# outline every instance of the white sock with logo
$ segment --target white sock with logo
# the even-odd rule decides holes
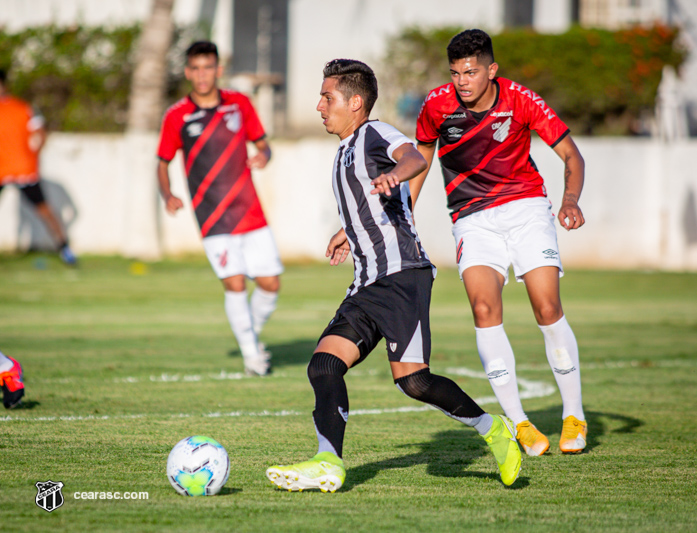
[[[14,365],[14,362],[6,356],[0,352],[0,372],[5,372],[11,370]]]
[[[257,286],[252,293],[250,300],[251,315],[252,317],[254,330],[257,336],[260,334],[265,324],[273,312],[275,311],[278,297],[278,292],[274,292],[266,291]]]
[[[551,325],[539,327],[543,334],[545,342],[546,354],[562,397],[563,407],[563,418],[573,415],[580,420],[585,420],[582,404],[579,358],[577,342],[573,332],[564,315],[560,320]]]
[[[524,412],[520,399],[515,369],[515,359],[513,351],[502,324],[486,328],[475,328],[477,346],[482,364],[498,401],[505,413],[516,425],[528,419]]]
[[[231,291],[225,291],[225,309],[232,330],[236,338],[243,356],[245,359],[259,357],[259,352],[256,333],[254,332],[252,319],[246,291],[235,292]]]

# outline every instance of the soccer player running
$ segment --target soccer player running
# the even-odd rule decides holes
[[[264,168],[272,155],[262,125],[249,99],[239,92],[218,89],[218,80],[222,74],[216,44],[206,41],[192,43],[186,52],[185,76],[192,86],[192,92],[169,108],[164,116],[158,153],[160,160],[157,171],[159,186],[168,213],[173,214],[183,207],[183,201],[171,193],[168,166],[179,148],[183,150],[185,167],[192,203],[202,236],[204,248],[212,268],[222,282],[225,292],[224,306],[232,330],[237,339],[248,375],[267,375],[270,370],[270,355],[258,339],[263,327],[275,309],[283,269],[274,240],[263,213],[251,176],[251,169]],[[253,279],[257,285],[248,301],[245,281],[246,276]],[[255,145],[257,153],[249,158],[245,144],[249,141]]]
[[[44,118],[33,110],[29,104],[9,94],[6,87],[6,72],[0,69],[0,193],[7,184],[16,185],[24,196],[34,207],[44,225],[57,245],[59,257],[66,265],[77,265],[77,259],[69,245],[67,236],[60,222],[46,201],[39,175],[39,154],[46,140],[46,131],[44,127]]]
[[[514,354],[503,327],[502,290],[508,279],[508,268],[512,264],[517,281],[524,282],[537,321],[544,338],[547,357],[561,393],[563,404],[563,424],[559,446],[563,453],[579,453],[586,447],[587,425],[583,413],[578,349],[575,337],[564,315],[560,298],[559,279],[563,274],[558,248],[551,203],[547,198],[543,180],[530,156],[531,129],[536,131],[564,162],[565,189],[557,219],[567,231],[583,226],[584,218],[578,203],[584,180],[584,162],[566,126],[537,94],[513,81],[498,77],[491,39],[484,31],[472,29],[456,35],[447,47],[452,82],[430,91],[419,115],[416,134],[419,151],[431,166],[438,141],[438,150],[448,201],[452,216],[458,266],[474,316],[477,345],[482,364],[504,412],[516,424],[518,440],[529,456],[541,455],[549,449],[549,440],[530,422],[522,407],[516,378]],[[412,193],[415,203],[429,169],[412,181]]]
[[[362,362],[384,337],[394,381],[398,389],[411,398],[433,405],[452,418],[476,429],[494,453],[503,483],[510,486],[520,473],[521,455],[514,436],[512,423],[504,417],[488,415],[450,379],[432,374],[429,369],[431,342],[429,316],[431,291],[435,270],[421,245],[412,220],[408,184],[402,184],[422,172],[427,165],[410,140],[391,126],[368,117],[378,95],[377,81],[371,68],[356,60],[337,59],[325,64],[318,108],[327,132],[341,138],[333,168],[333,187],[343,228],[331,238],[326,253],[331,265],[339,265],[351,252],[354,262],[355,278],[336,314],[322,334],[308,366],[308,376],[315,395],[314,422],[319,443],[317,454],[308,461],[287,466],[273,466],[265,472],[273,484],[289,491],[317,488],[334,493],[345,481],[345,471],[342,457],[344,434],[349,414],[349,402],[344,376],[350,368]]]

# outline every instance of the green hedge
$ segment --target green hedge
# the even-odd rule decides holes
[[[613,31],[575,27],[561,35],[538,34],[528,30],[508,31],[492,36],[496,61],[499,65],[499,75],[523,84],[539,94],[577,134],[620,135],[638,133],[642,116],[653,111],[662,70],[665,65],[680,67],[687,53],[677,45],[678,30],[661,25],[652,27]],[[429,89],[449,81],[446,48],[449,41],[461,28],[448,27],[428,30],[409,28],[390,40],[384,65],[389,79],[394,80],[403,88],[402,113],[413,113],[415,96],[423,97]]]
[[[135,50],[140,30],[138,25],[113,28],[76,26],[67,29],[54,26],[31,28],[12,34],[0,30],[0,68],[7,70],[11,92],[31,103],[45,115],[48,130],[75,132],[120,132],[125,129]],[[197,25],[175,28],[174,42],[168,55],[169,69],[167,102],[171,103],[187,92],[183,72],[183,54],[189,43],[204,36],[205,29]]]
[[[133,47],[139,33],[139,27],[133,26],[112,29],[79,27],[65,28],[49,27],[29,28],[19,33],[11,34],[0,31],[0,67],[8,71],[10,89],[12,93],[32,103],[46,117],[48,130],[114,132],[123,130],[126,119],[132,69]]]

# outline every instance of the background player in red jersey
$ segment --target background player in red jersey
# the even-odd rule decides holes
[[[183,150],[188,185],[207,257],[225,289],[225,310],[243,356],[246,372],[250,375],[266,375],[270,369],[270,355],[258,340],[258,335],[275,308],[283,269],[273,237],[265,218],[251,178],[251,169],[265,167],[271,155],[262,125],[249,99],[239,92],[218,89],[218,80],[222,74],[216,44],[206,41],[192,43],[186,52],[185,74],[192,86],[191,93],[168,109],[164,116],[158,153],[160,160],[157,171],[159,185],[168,213],[173,214],[183,207],[183,201],[171,193],[168,166],[179,148]],[[254,279],[256,286],[248,302],[245,277]],[[258,151],[254,156],[248,157],[246,142],[252,142]]]
[[[62,261],[69,265],[76,265],[77,259],[68,244],[68,239],[60,222],[46,201],[40,181],[39,168],[39,153],[46,140],[43,117],[35,112],[29,104],[18,98],[11,96],[6,89],[6,72],[0,69],[0,192],[6,184],[16,185],[28,201],[32,204],[43,223],[58,246],[58,252]]]
[[[565,163],[565,189],[558,217],[560,224],[568,230],[580,228],[585,221],[578,203],[584,180],[584,161],[565,125],[537,94],[515,82],[498,77],[491,39],[484,31],[473,29],[457,34],[447,47],[452,82],[435,89],[427,96],[417,122],[418,149],[431,166],[437,143],[448,201],[452,216],[458,266],[468,295],[474,318],[478,351],[494,392],[505,412],[516,424],[519,441],[528,455],[542,455],[549,447],[549,441],[528,419],[521,405],[516,378],[514,355],[503,327],[502,289],[507,282],[509,265],[513,265],[516,279],[525,283],[535,317],[544,337],[548,361],[553,370],[563,401],[563,425],[559,448],[566,453],[580,452],[585,448],[587,430],[582,403],[578,349],[575,337],[564,316],[559,291],[559,278],[563,273],[558,250],[554,219],[543,181],[529,154],[531,130],[535,130]],[[412,194],[415,202],[427,174],[427,170],[412,181]]]

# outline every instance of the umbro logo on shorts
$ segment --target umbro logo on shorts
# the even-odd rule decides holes
[[[554,259],[558,254],[558,252],[554,250],[550,249],[547,249],[542,252],[546,257],[548,259]]]

